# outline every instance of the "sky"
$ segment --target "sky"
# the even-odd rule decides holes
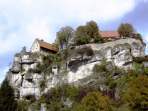
[[[134,27],[136,31],[142,34],[144,42],[148,44],[148,0],[0,0],[0,48],[1,46],[0,55],[0,83],[4,79],[5,75],[9,68],[9,67],[13,61],[14,54],[20,51],[23,46],[27,46],[28,51],[35,38],[43,39],[51,43],[54,42],[56,36],[56,32],[60,30],[60,28],[66,26],[70,26],[76,29],[80,25],[84,25],[87,21],[93,20],[97,22],[100,30],[116,30],[121,23],[131,23]],[[148,47],[145,51],[148,52]]]

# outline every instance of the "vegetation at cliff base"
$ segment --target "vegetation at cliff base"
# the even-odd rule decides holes
[[[94,66],[94,76],[96,75],[100,77],[101,77],[101,82],[99,79],[97,85],[98,86],[85,85],[79,86],[69,85],[71,84],[60,85],[48,91],[46,94],[41,97],[40,101],[47,104],[46,105],[48,109],[48,110],[53,111],[146,111],[148,107],[148,77],[146,73],[139,71],[137,65],[133,66],[136,67],[131,70],[125,71],[116,67],[111,65],[112,64],[104,61],[102,64]],[[104,85],[104,90],[100,89],[100,85]]]
[[[129,82],[127,87],[126,92],[123,93],[123,99],[124,103],[129,105],[133,111],[143,111],[148,110],[148,77],[144,75],[139,75],[138,77]]]
[[[98,91],[94,92],[91,92],[86,95],[81,101],[79,105],[77,105],[74,109],[74,111],[111,111],[111,106],[110,101],[108,97],[103,95],[103,94]]]
[[[17,101],[15,99],[14,91],[12,87],[10,86],[8,81],[6,80],[4,80],[0,88],[0,111],[18,111],[16,110],[17,108]]]

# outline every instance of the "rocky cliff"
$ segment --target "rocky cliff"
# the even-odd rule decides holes
[[[37,98],[39,98],[43,93],[47,92],[50,88],[54,87],[59,84],[66,83],[80,85],[84,84],[88,84],[95,80],[94,78],[94,74],[92,72],[93,69],[96,64],[100,64],[104,60],[112,64],[108,67],[110,67],[110,69],[114,66],[116,66],[120,68],[128,69],[132,68],[133,62],[133,58],[136,57],[144,57],[145,55],[145,44],[143,44],[140,40],[131,38],[126,38],[128,39],[122,39],[111,42],[109,42],[101,44],[88,44],[80,46],[72,47],[70,51],[69,52],[70,54],[67,61],[68,66],[67,71],[63,71],[62,68],[59,72],[57,68],[53,66],[51,72],[45,72],[39,71],[37,70],[38,64],[44,64],[42,59],[42,55],[40,54],[32,53],[24,51],[22,51],[19,53],[15,55],[12,66],[11,67],[7,74],[7,78],[11,84],[14,88],[16,93],[16,97],[21,98],[22,98],[29,95],[33,95]],[[44,89],[41,88],[41,84],[42,82],[45,87]],[[45,73],[49,73],[50,74],[45,74]],[[99,87],[102,88],[102,86]]]

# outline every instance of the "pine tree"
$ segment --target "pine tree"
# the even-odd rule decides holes
[[[4,80],[0,88],[0,111],[16,111],[17,107],[17,103],[14,96],[14,91],[12,87],[10,86],[8,81],[6,80]]]

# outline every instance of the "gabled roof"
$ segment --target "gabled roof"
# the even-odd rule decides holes
[[[56,52],[58,52],[58,50],[55,45],[48,43],[42,40],[36,39],[38,42],[41,48],[46,48],[44,49],[50,50]]]
[[[104,38],[120,38],[120,36],[118,32],[116,31],[101,31],[99,32],[103,39]]]

